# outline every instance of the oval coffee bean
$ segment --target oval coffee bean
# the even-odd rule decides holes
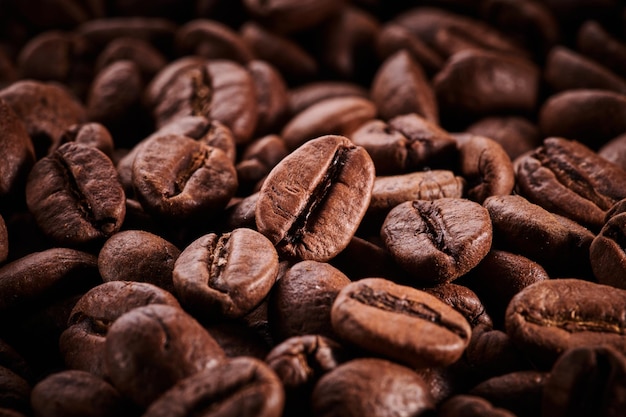
[[[512,160],[525,153],[532,150],[541,145],[541,140],[538,128],[528,119],[518,116],[488,116],[478,121],[466,128],[466,131],[475,135],[487,137],[494,140],[500,144]]]
[[[35,151],[32,143],[24,124],[7,102],[0,98],[0,122],[3,127],[3,133],[0,137],[0,158],[3,162],[0,166],[0,197],[3,201],[2,205],[5,206],[4,199],[8,200],[7,196],[14,195],[18,195],[22,192],[28,173],[35,162]]]
[[[287,270],[276,283],[270,295],[268,310],[270,327],[276,340],[283,340],[290,337],[314,334],[330,337],[335,337],[331,323],[331,311],[332,305],[337,295],[351,281],[340,271],[329,264],[310,260],[296,263]]]
[[[353,360],[345,363],[322,377],[315,387],[311,399],[313,416],[320,417],[342,416],[347,417],[384,417],[394,415],[418,416],[424,415],[435,408],[434,401],[424,381],[417,373],[406,367],[381,359],[366,358]]]
[[[470,289],[462,285],[458,285],[453,283],[448,283],[422,289],[424,291],[435,296],[445,303],[452,307],[464,316],[472,328],[479,326],[484,326],[488,328],[494,327],[492,321],[481,301],[476,294]]]
[[[620,213],[610,217],[601,230],[599,234],[595,237],[590,246],[589,251],[593,272],[599,283],[612,286],[626,290],[626,256],[624,243],[626,239],[626,213]]]
[[[314,104],[326,99],[339,97],[352,96],[364,98],[368,98],[369,94],[368,90],[358,84],[345,81],[318,81],[307,83],[301,86],[295,87],[289,90],[289,111],[292,116],[297,114]]]
[[[135,191],[139,200],[146,211],[160,217],[185,221],[216,212],[224,207],[235,192],[237,187],[236,171],[232,162],[222,150],[201,143],[182,135],[166,135],[153,137],[141,147],[133,162],[132,175]]]
[[[454,198],[444,198],[431,201],[415,200],[402,203],[390,211],[385,220],[381,229],[381,238],[397,263],[413,276],[414,281],[425,285],[450,282],[468,272],[479,263],[490,250],[492,241],[492,227],[488,211],[479,204],[466,199]]]
[[[375,175],[373,162],[364,149],[354,145],[347,137],[328,135],[309,141],[286,157],[270,172],[261,189],[255,212],[257,229],[272,241],[280,255],[293,259],[325,261],[334,257],[346,247],[364,216],[370,200]]]
[[[566,350],[575,347],[610,346],[626,354],[626,318],[624,314],[626,303],[626,291],[595,283],[576,279],[555,279],[537,282],[525,288],[512,299],[507,308],[505,322],[507,332],[516,344],[538,364],[549,365]]]
[[[554,365],[543,388],[542,415],[548,415],[556,417],[597,415],[608,416],[619,416],[626,407],[626,398],[623,394],[626,387],[626,357],[621,353],[609,347],[582,347],[568,350],[561,355]]]
[[[133,282],[117,280],[99,285],[86,292],[75,304],[69,316],[67,327],[59,337],[59,347],[67,368],[87,371],[97,376],[106,377],[107,373],[105,366],[105,339],[110,327],[116,319],[132,309],[150,304],[164,304],[180,308],[178,301],[168,292],[148,283]]]
[[[312,27],[324,21],[333,14],[338,11],[344,4],[343,0],[244,0],[243,3],[247,11],[257,20],[277,33],[284,34],[301,31]]]
[[[273,371],[262,361],[247,357],[238,357],[217,365],[211,369],[200,371],[179,382],[149,406],[142,417],[187,417],[194,416],[215,417],[230,415],[235,416],[280,417],[283,411],[285,396],[281,382]]]
[[[189,20],[176,31],[175,44],[179,56],[185,56],[194,55],[213,60],[220,59],[225,59],[234,61],[245,64],[254,58],[252,53],[237,33],[232,29],[226,25],[214,20],[204,19]]]
[[[224,352],[206,330],[195,320],[180,308],[164,305],[153,304],[133,309],[119,317],[110,327],[105,340],[105,364],[110,380],[120,393],[142,407],[148,406],[177,382],[198,372],[212,368],[225,359]]]
[[[277,278],[278,270],[278,256],[271,242],[263,235],[253,230],[242,228],[219,236],[213,233],[200,237],[185,248],[176,261],[173,271],[173,280],[176,292],[183,305],[203,320],[213,320],[221,318],[236,318],[244,316],[258,306],[268,294]]]
[[[608,32],[596,21],[592,20],[588,20],[580,26],[577,37],[577,48],[581,53],[615,72],[617,74],[626,77],[626,43],[616,38]]]
[[[501,408],[495,407],[488,401],[478,396],[463,394],[459,394],[448,399],[440,406],[439,410],[438,417],[515,417],[515,415],[511,412]]]
[[[366,278],[352,283],[343,288],[335,300],[331,312],[332,327],[341,338],[362,348],[388,357],[417,368],[450,365],[458,360],[469,343],[471,332],[470,326],[463,316],[438,298],[423,291],[397,284],[381,278]]]
[[[598,230],[603,226],[605,214],[615,203],[626,197],[626,171],[602,158],[582,143],[561,138],[546,138],[541,147],[520,159],[517,169],[517,184],[519,193],[532,202],[541,206],[547,210],[569,218],[593,230]]]
[[[93,147],[68,142],[53,153],[37,162],[29,174],[26,190],[26,202],[43,232],[57,242],[64,245],[72,246],[98,243],[120,230],[125,216],[125,194],[117,177],[117,172],[111,161],[105,154]]]

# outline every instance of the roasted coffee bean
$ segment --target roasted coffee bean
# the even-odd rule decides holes
[[[460,280],[466,285],[476,292],[492,317],[497,318],[497,326],[503,325],[502,319],[509,302],[513,296],[526,287],[536,282],[547,280],[551,278],[541,265],[523,256],[500,250],[492,249],[474,269]],[[529,241],[540,242],[530,232],[526,232]],[[564,263],[566,258],[562,258]]]
[[[174,22],[166,18],[136,16],[138,17],[129,17],[118,16],[99,19],[94,19],[83,23],[76,28],[76,33],[80,36],[84,37],[94,48],[103,47],[115,39],[125,37],[129,37],[146,41],[158,47],[166,47],[171,46],[177,26]]]
[[[291,115],[296,115],[314,104],[326,99],[349,96],[368,98],[369,92],[363,87],[355,83],[344,81],[321,81],[317,82],[311,82],[289,90],[289,111]]]
[[[465,181],[463,177],[455,176],[452,171],[442,170],[429,170],[421,172],[415,172],[401,175],[387,176],[377,176],[374,183],[368,214],[386,214],[397,205],[406,201],[417,200],[426,200],[430,201],[442,198],[461,198],[464,193]]]
[[[33,378],[33,374],[29,364],[26,361],[13,347],[1,339],[0,340],[0,366],[8,369],[27,381],[31,381]]]
[[[269,302],[269,323],[276,340],[283,340],[290,337],[316,334],[331,337],[335,336],[331,323],[331,309],[337,295],[350,281],[343,273],[329,264],[313,261],[301,261],[289,268],[277,282],[272,290]]]
[[[384,59],[402,50],[406,50],[410,54],[412,58],[422,66],[427,75],[431,76],[440,70],[444,64],[444,59],[435,51],[418,37],[414,35],[407,29],[397,24],[391,22],[384,25],[380,31],[376,43],[376,50],[378,55]]]
[[[336,368],[348,359],[348,353],[339,343],[323,336],[310,334],[312,335],[295,336],[287,339],[273,348],[264,360],[277,374],[286,390],[293,390],[305,386],[312,386],[320,377]]]
[[[27,80],[21,80],[0,91],[0,97],[11,107],[23,122],[34,146],[37,159],[47,155],[49,148],[56,145],[67,128],[75,124],[84,122],[86,118],[86,113],[82,104],[64,87],[58,84]]]
[[[626,351],[626,337],[624,333],[624,291],[613,287],[576,279],[557,279],[538,282],[527,287],[513,297],[506,311],[506,330],[514,342],[537,363],[543,365],[551,365],[558,356],[568,349],[573,347],[612,346],[622,353]]]
[[[95,244],[100,244],[108,237],[120,230],[125,216],[125,195],[117,177],[117,173],[110,159],[96,148],[75,143],[66,143],[54,152],[38,161],[30,172],[26,186],[26,202],[43,232],[53,240],[63,245],[73,246]]]
[[[451,161],[456,155],[456,142],[450,134],[435,124],[430,122],[416,114],[409,114],[393,118],[387,123],[380,120],[373,120],[363,124],[351,136],[354,143],[365,148],[370,155],[376,167],[377,175],[390,175],[422,170],[426,168],[451,168]]]
[[[546,138],[542,146],[520,160],[517,171],[517,186],[520,194],[524,196],[530,201],[552,212],[562,215],[596,231],[603,226],[605,213],[617,202],[626,197],[626,171],[607,161],[581,143],[560,138]]]
[[[541,106],[538,119],[540,130],[544,137],[554,136],[581,141],[596,150],[604,141],[614,138],[626,131],[626,96],[611,91],[588,89],[576,89],[558,93],[545,100]]]
[[[137,66],[142,76],[142,80],[146,82],[167,65],[166,57],[158,50],[149,43],[147,41],[131,37],[120,37],[111,41],[99,54],[96,60],[94,71],[99,72],[104,68],[117,61],[126,60],[134,62]]]
[[[396,264],[392,256],[380,242],[378,238],[375,237],[369,240],[356,236],[354,236],[346,248],[329,262],[334,266],[340,270],[352,280],[375,276],[385,278],[399,282],[410,282],[411,280],[398,264]],[[354,261],[359,258],[359,262]]]
[[[3,127],[2,133],[0,136],[0,158],[3,162],[0,166],[0,199],[2,199],[2,207],[8,203],[6,201],[8,196],[17,195],[21,194],[29,171],[35,162],[35,153],[34,148],[25,126],[18,116],[8,103],[0,98],[0,122]]]
[[[286,120],[288,108],[288,99],[287,86],[282,76],[272,65],[267,62],[259,60],[253,60],[248,63],[246,67],[250,74],[254,85],[256,99],[258,118],[255,134],[257,136],[277,131],[283,124]]]
[[[111,381],[121,394],[139,406],[146,407],[179,381],[198,372],[212,368],[225,359],[224,352],[206,330],[195,320],[181,309],[171,306],[154,304],[132,309],[115,320],[107,333],[105,345],[105,366]]]
[[[445,303],[452,307],[464,316],[472,328],[479,326],[493,327],[492,319],[486,311],[481,301],[476,294],[470,289],[464,286],[451,283],[447,283],[423,289],[423,291],[435,296]]]
[[[59,339],[60,350],[66,366],[70,369],[83,370],[104,378],[108,374],[105,365],[105,339],[109,329],[114,321],[125,313],[135,308],[151,304],[164,304],[180,308],[178,301],[168,292],[150,284],[145,283],[117,280],[99,285],[86,292],[75,304],[69,316],[66,329],[61,335]]]
[[[42,33],[30,39],[21,50],[17,59],[17,64],[22,78],[44,81],[68,81],[74,57],[74,49],[80,47],[80,39],[67,32],[51,30]]]
[[[241,28],[240,32],[244,41],[254,53],[257,58],[268,62],[278,69],[286,80],[291,81],[299,81],[308,80],[314,77],[319,71],[318,64],[315,58],[305,49],[300,45],[287,37],[276,34],[252,21],[248,21]]]
[[[147,99],[152,108],[157,127],[160,127],[178,118],[188,116],[203,116],[210,120],[218,120],[230,128],[235,138],[237,144],[244,144],[251,140],[258,118],[254,85],[251,77],[244,67],[232,61],[224,60],[207,61],[198,57],[185,57],[171,63],[160,71],[146,88]]]
[[[13,409],[17,411],[26,412],[29,410],[29,401],[31,394],[31,387],[25,379],[13,372],[7,368],[0,366],[0,407],[4,408]]]
[[[488,211],[477,203],[466,199],[454,198],[444,198],[431,201],[415,200],[402,203],[390,211],[385,220],[381,229],[381,237],[386,247],[401,266],[414,277],[415,282],[424,285],[450,282],[465,274],[478,264],[490,250],[492,241],[492,228]]]
[[[289,153],[283,140],[277,135],[272,134],[262,137],[248,145],[243,152],[240,160],[236,167],[238,180],[241,188],[243,185],[254,186],[260,181]]]
[[[626,170],[626,133],[625,133],[605,143],[598,151],[598,155],[611,162]]]
[[[596,89],[614,91],[622,94],[626,94],[626,81],[601,65],[565,47],[557,46],[551,50],[546,59],[546,67],[544,71],[544,77],[547,83],[553,91],[562,91],[572,89]]]
[[[346,416],[344,417],[361,416],[381,417],[395,414],[416,416],[425,415],[434,409],[434,402],[423,379],[409,368],[381,359],[366,358],[368,359],[356,359],[343,364],[323,376],[316,385],[312,395],[312,409],[314,417]]]
[[[324,135],[338,135],[349,136],[364,123],[375,118],[377,110],[373,102],[368,99],[352,96],[330,98],[317,102],[296,115],[285,125],[281,132],[281,136],[290,150],[294,150],[308,141]]]
[[[538,129],[529,119],[517,116],[489,116],[478,121],[468,127],[466,131],[475,135],[484,136],[494,140],[500,144],[511,159],[513,160],[524,153],[532,150],[541,145],[541,141]]]
[[[274,32],[285,34],[305,30],[317,25],[329,18],[333,14],[339,11],[344,4],[344,0],[302,0],[298,1],[294,0],[280,1],[242,0],[247,11],[257,20],[267,27],[271,27]]]
[[[229,204],[225,209],[224,215],[225,217],[225,229],[226,231],[238,228],[246,228],[256,230],[255,210],[257,201],[260,195],[258,191],[240,200],[232,199]]]
[[[503,408],[511,411],[515,416],[522,417],[528,417],[540,415],[543,388],[549,373],[531,370],[528,371],[519,371],[491,378],[477,385],[469,391],[470,395],[481,397],[492,403],[494,406]]]
[[[378,70],[372,84],[371,93],[372,99],[375,104],[382,119],[389,120],[397,116],[413,113],[420,115],[429,122],[438,123],[438,109],[434,92],[421,67],[406,50],[402,50],[387,58],[382,64]]]
[[[438,410],[438,417],[516,417],[513,413],[505,409],[495,407],[488,401],[480,397],[471,395],[455,395],[444,402]]]
[[[98,268],[103,281],[124,281],[147,282],[155,285],[173,293],[174,289],[172,278],[172,273],[176,260],[180,254],[180,250],[173,244],[159,236],[145,231],[137,230],[127,230],[115,234],[104,243],[98,255]]]
[[[449,59],[444,67],[437,75],[433,81],[433,85],[442,113],[446,113],[448,118],[457,117],[462,118],[484,116],[493,113],[511,113],[524,114],[532,112],[535,108],[538,101],[540,74],[538,69],[532,61],[512,56],[477,50],[468,50],[456,53]],[[446,114],[441,117],[445,119]]]
[[[436,297],[425,292],[378,278],[368,278],[351,283],[342,289],[335,300],[331,312],[331,319],[334,331],[344,340],[372,352],[383,355],[414,367],[444,366],[452,364],[460,358],[470,339],[471,329],[466,319],[454,309]],[[415,329],[410,332],[402,331],[408,328]]]
[[[369,204],[375,174],[373,164],[365,149],[354,145],[347,137],[328,135],[311,140],[287,156],[270,172],[261,189],[255,216],[258,230],[270,239],[280,255],[291,259],[325,261],[334,257],[347,246],[362,219]]]
[[[597,236],[593,240],[589,249],[591,264],[593,272],[599,283],[612,286],[626,290],[626,253],[624,253],[624,244],[626,233],[626,213],[620,213],[609,218]]]
[[[105,126],[99,123],[92,122],[90,123],[78,124],[69,127],[64,133],[59,143],[60,146],[68,142],[74,142],[93,147],[100,150],[112,160],[115,146],[110,132]],[[51,148],[50,151],[54,151],[58,150],[58,147],[54,148]]]
[[[577,49],[583,54],[603,65],[622,77],[626,77],[626,44],[616,38],[608,32],[596,21],[589,20],[580,26],[577,36]]]
[[[213,417],[226,415],[270,417],[281,417],[284,405],[285,395],[280,381],[274,372],[263,362],[254,358],[240,357],[224,362],[209,370],[203,370],[182,380],[151,404],[143,415],[145,417],[184,417],[198,415]]]
[[[217,21],[206,19],[196,19],[189,21],[178,29],[175,38],[175,46],[180,56],[195,55],[210,59],[225,59],[234,61],[245,64],[254,58],[252,53],[239,35],[234,30],[223,24]]]
[[[113,386],[103,379],[84,371],[74,370],[66,370],[49,375],[34,386],[32,391],[31,402],[34,414],[41,417],[71,416],[100,417],[107,417],[131,415],[131,408],[127,402]]]
[[[601,416],[619,416],[623,411],[626,404],[626,398],[623,391],[626,386],[626,359],[624,355],[609,347],[584,347],[570,349],[563,353],[554,365],[543,387],[542,415],[555,417],[596,415]]]
[[[172,219],[186,220],[216,212],[224,207],[235,192],[237,187],[236,172],[232,162],[222,150],[180,135],[155,136],[141,148],[134,159],[132,172],[133,184],[137,197],[146,211],[160,217]]]
[[[460,134],[454,136],[458,143],[460,172],[467,181],[466,193],[469,199],[482,204],[486,198],[496,195],[507,195],[512,192],[515,184],[515,175],[511,161],[502,146],[490,138],[480,136]]]
[[[200,237],[185,248],[176,261],[173,271],[173,280],[176,293],[184,306],[203,320],[209,321],[221,318],[239,318],[250,312],[262,302],[274,284],[278,273],[278,256],[271,242],[263,235],[253,230],[241,228],[220,236],[213,233]]]

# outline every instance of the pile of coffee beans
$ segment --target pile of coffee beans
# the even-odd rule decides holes
[[[0,0],[0,417],[181,417],[185,416],[324,417],[559,417],[626,416],[626,2],[617,0]]]

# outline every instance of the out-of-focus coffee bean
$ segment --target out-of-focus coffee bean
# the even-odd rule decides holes
[[[544,137],[561,137],[582,142],[593,149],[597,149],[606,141],[626,132],[626,96],[612,91],[589,89],[576,89],[555,94],[544,101],[540,109],[538,119],[540,131]]]
[[[115,388],[103,379],[87,372],[78,370],[66,370],[49,375],[34,386],[32,391],[31,402],[34,414],[41,417],[71,416],[108,417],[130,415],[131,407]]]
[[[626,197],[626,171],[604,159],[580,142],[558,138],[548,138],[543,141],[543,146],[521,159],[517,171],[517,190],[530,201],[554,213],[562,215],[594,230],[600,229],[604,223],[604,215],[618,201]]]
[[[255,131],[257,136],[276,131],[283,125],[287,117],[288,105],[288,95],[286,83],[279,72],[270,63],[259,60],[252,60],[246,66],[251,76],[254,85],[256,98],[258,117],[257,125]]]
[[[123,37],[129,37],[146,41],[158,47],[167,49],[171,47],[176,29],[176,24],[170,20],[165,18],[151,17],[131,17],[117,16],[107,18],[93,19],[83,23],[76,27],[76,34],[84,38],[96,49],[105,46],[115,39]]]
[[[255,217],[258,230],[270,239],[280,255],[292,259],[325,261],[331,259],[345,248],[356,231],[369,205],[375,175],[373,162],[365,150],[353,144],[347,137],[328,135],[308,141],[281,161],[270,173],[262,186],[256,208]]]
[[[69,369],[81,370],[105,378],[109,375],[105,365],[105,342],[106,336],[113,322],[125,313],[135,308],[151,304],[164,304],[180,308],[178,301],[168,292],[148,283],[117,280],[101,284],[87,291],[75,304],[69,316],[67,327],[60,336],[59,341],[60,350],[65,364]]]
[[[117,173],[110,159],[97,148],[70,142],[63,145],[54,152],[38,161],[30,172],[26,188],[26,202],[42,231],[56,242],[70,246],[102,244],[105,239],[120,230],[125,216],[125,195],[117,177]]]
[[[353,360],[341,365],[321,378],[315,386],[312,396],[312,412],[314,417],[323,417],[341,415],[346,417],[359,416],[383,417],[395,413],[417,416],[424,415],[435,408],[434,401],[423,379],[409,368],[381,359],[366,358]]]
[[[528,119],[518,116],[489,116],[479,120],[466,128],[466,131],[475,135],[487,137],[496,141],[501,145],[512,161],[522,154],[532,150],[541,145],[541,140],[538,128]]]
[[[626,77],[626,44],[613,36],[604,29],[597,21],[589,20],[580,26],[577,36],[577,47],[580,52],[610,69],[614,72],[622,77]]]
[[[418,285],[429,285],[453,281],[475,267],[490,250],[492,241],[492,226],[487,210],[478,204],[467,199],[453,198],[444,198],[431,201],[416,200],[404,202],[390,211],[385,220],[381,229],[381,238],[397,263],[410,273]]]
[[[430,122],[438,123],[438,109],[434,92],[421,67],[411,56],[407,51],[402,50],[387,58],[379,68],[372,83],[371,93],[372,99],[376,106],[380,117],[385,120],[389,120],[397,116],[413,113],[420,115]]]
[[[626,133],[625,133],[605,143],[598,151],[598,155],[615,164],[626,170]]]
[[[341,271],[328,264],[314,261],[302,261],[289,268],[282,277],[278,280],[271,292],[268,309],[270,327],[276,340],[283,340],[290,337],[314,334],[330,337],[336,337],[331,324],[331,308],[339,291],[351,282]]]
[[[250,312],[262,302],[276,281],[278,270],[278,256],[271,242],[263,235],[253,230],[241,228],[219,236],[213,233],[200,237],[184,249],[176,261],[173,271],[173,280],[176,293],[184,306],[205,322],[223,318],[239,318]]]
[[[176,48],[180,56],[191,55],[195,55],[210,59],[225,59],[235,61],[241,64],[245,64],[253,58],[252,53],[236,31],[225,25],[215,20],[203,19],[197,19],[188,21],[177,30],[175,41]]]
[[[438,417],[516,417],[513,413],[505,409],[493,406],[490,402],[483,398],[476,396],[464,394],[466,395],[456,395],[446,400],[440,407],[438,411]]]
[[[282,129],[281,136],[290,150],[294,150],[308,141],[324,135],[338,135],[349,136],[364,123],[375,118],[377,110],[373,102],[367,99],[353,96],[335,97],[322,100],[308,107],[293,117]]]
[[[366,278],[347,285],[339,293],[333,304],[331,315],[332,327],[341,339],[367,350],[418,368],[450,365],[458,360],[469,342],[471,329],[466,319],[454,309],[436,297],[425,292],[380,278]],[[407,328],[413,328],[413,332],[402,332]]]
[[[573,347],[596,346],[612,346],[622,353],[626,351],[626,338],[621,330],[623,325],[624,290],[596,283],[575,279],[556,279],[537,282],[527,287],[513,297],[506,311],[506,331],[512,339],[537,365],[550,366],[566,350]]]
[[[133,309],[119,317],[110,327],[106,337],[105,348],[105,364],[110,380],[121,394],[139,406],[146,407],[179,381],[196,373],[213,368],[225,358],[224,352],[206,330],[195,320],[181,309],[171,306],[154,304]]]
[[[553,91],[561,91],[573,89],[596,89],[614,91],[622,94],[626,94],[626,80],[620,77],[601,65],[565,47],[557,46],[550,51],[546,59],[546,66],[544,70],[544,77],[547,83]]]
[[[599,233],[592,242],[589,251],[593,272],[599,283],[612,286],[626,290],[626,257],[623,244],[626,234],[626,213],[619,213],[609,218]]]
[[[137,66],[142,76],[142,80],[146,83],[167,64],[167,59],[162,53],[148,42],[144,40],[131,37],[119,37],[111,41],[99,54],[95,63],[95,71],[99,72],[104,68],[117,61],[125,60],[134,62]]]
[[[563,353],[554,365],[544,385],[541,414],[558,417],[567,416],[584,416],[592,414],[607,416],[618,416],[624,408],[626,402],[623,393],[626,382],[626,359],[623,354],[609,347],[584,347],[571,349]]]
[[[2,366],[0,366],[0,407],[4,408],[13,409],[17,411],[26,412],[29,410],[29,406],[31,393],[31,387],[26,380],[9,369]]]
[[[263,0],[242,0],[247,11],[257,20],[266,27],[271,27],[273,31],[283,34],[301,31],[308,29],[321,23],[326,20],[341,9],[346,1],[342,0],[271,0],[267,1]]]

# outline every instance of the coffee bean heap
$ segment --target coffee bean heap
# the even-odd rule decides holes
[[[158,416],[371,417],[534,417],[625,416],[626,410],[626,4],[621,0],[132,0],[7,0],[0,2],[0,417],[154,417]]]

